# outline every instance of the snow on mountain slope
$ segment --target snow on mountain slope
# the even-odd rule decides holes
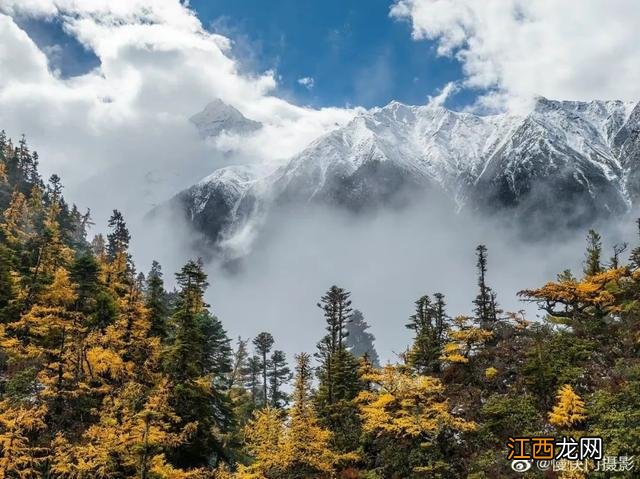
[[[613,141],[613,149],[623,168],[626,173],[626,177],[623,186],[624,191],[629,198],[631,202],[637,203],[640,198],[640,103],[638,103],[630,114],[628,119],[615,135]]]
[[[554,223],[561,216],[566,217],[560,227],[580,226],[597,216],[622,213],[640,193],[640,106],[618,101],[554,101],[539,97],[529,113],[518,116],[506,114],[484,116],[463,112],[454,112],[435,105],[409,106],[396,102],[361,113],[346,125],[321,136],[275,171],[255,167],[229,167],[218,171],[179,195],[178,199],[190,220],[216,244],[232,241],[258,216],[263,221],[271,208],[284,203],[323,203],[358,211],[404,202],[417,190],[442,193],[457,207],[493,212],[508,212]]]
[[[620,102],[561,102],[539,98],[531,112],[520,123],[501,148],[488,158],[484,170],[475,182],[475,187],[469,193],[475,204],[482,204],[485,208],[500,211],[505,207],[517,209],[519,214],[527,217],[527,221],[540,224],[567,227],[583,225],[597,217],[624,212],[631,204],[624,187],[626,173],[613,146],[615,136],[628,121],[631,105]]]
[[[231,134],[247,134],[256,131],[262,127],[261,123],[246,118],[242,113],[232,106],[225,103],[217,99],[208,104],[203,110],[190,118],[190,120],[196,127],[203,138],[214,137],[224,132]]]

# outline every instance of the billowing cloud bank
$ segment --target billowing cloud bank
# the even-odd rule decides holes
[[[492,90],[481,98],[481,103],[491,108],[518,107],[536,94],[550,98],[572,100],[613,99],[636,101],[640,98],[640,63],[638,59],[640,40],[640,8],[635,0],[595,0],[586,2],[577,0],[561,1],[547,0],[398,0],[391,9],[391,17],[411,21],[413,39],[436,39],[438,54],[457,58],[463,64],[466,86]]]
[[[276,73],[269,71],[254,76],[240,74],[238,61],[230,53],[231,40],[207,31],[190,9],[176,0],[87,1],[57,0],[24,1],[2,0],[0,6],[0,124],[13,137],[25,132],[33,145],[45,152],[44,172],[59,172],[73,191],[86,180],[95,179],[78,192],[76,200],[93,207],[103,216],[110,206],[135,214],[231,160],[228,153],[234,153],[233,161],[277,161],[290,156],[320,134],[351,118],[354,111],[338,108],[314,109],[297,106],[275,96]],[[97,57],[99,66],[81,75],[69,78],[62,77],[45,54],[18,25],[24,18],[60,22],[66,34],[76,39]],[[264,124],[260,132],[245,141],[225,137],[224,155],[213,145],[201,143],[187,119],[217,97],[237,108],[247,116]],[[101,188],[98,192],[109,196],[107,205],[102,203],[95,189],[96,184]]]

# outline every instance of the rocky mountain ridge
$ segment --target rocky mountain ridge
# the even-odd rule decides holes
[[[599,217],[622,214],[638,201],[640,194],[640,104],[618,101],[555,101],[540,97],[529,112],[521,115],[501,114],[483,116],[465,112],[455,112],[436,105],[409,106],[396,102],[361,113],[346,125],[319,137],[284,165],[274,170],[261,165],[230,166],[218,170],[171,200],[173,207],[177,207],[210,242],[233,255],[242,254],[257,235],[270,210],[284,204],[326,204],[356,212],[406,203],[426,192],[444,197],[457,210],[469,209],[527,220],[522,223],[562,229],[582,226]],[[253,123],[234,109],[231,124],[224,126],[218,114],[213,115],[215,128],[208,125],[201,114],[199,128],[208,132],[232,130],[250,134]]]

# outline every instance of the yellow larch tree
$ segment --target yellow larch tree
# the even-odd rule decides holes
[[[16,190],[12,196],[9,204],[3,213],[2,223],[0,223],[0,232],[7,246],[14,249],[20,245],[25,244],[35,233],[35,229],[29,209],[28,201],[24,194]]]
[[[4,220],[0,227],[0,232],[11,250],[18,251],[27,245],[34,258],[20,258],[23,263],[31,266],[23,272],[18,284],[22,285],[18,299],[24,304],[23,310],[37,301],[37,296],[45,285],[50,282],[53,275],[59,267],[67,267],[73,259],[73,250],[63,243],[59,221],[59,216],[61,211],[60,198],[54,195],[45,209],[42,190],[35,185],[28,200],[22,193],[15,191],[10,204],[4,213]],[[41,227],[37,226],[41,220]]]
[[[247,479],[265,477],[270,477],[271,473],[283,469],[284,465],[283,457],[281,452],[283,444],[285,424],[282,411],[270,407],[266,407],[255,411],[252,418],[245,428],[244,433],[246,451],[252,458],[252,463],[248,466],[239,466],[238,479]]]
[[[558,427],[571,427],[586,419],[584,402],[570,384],[565,384],[559,388],[556,398],[557,402],[548,416],[551,424]]]
[[[45,419],[46,409],[43,405],[14,404],[9,400],[0,401],[0,479],[19,477],[38,477],[37,469],[47,451],[37,445],[37,435],[46,429]]]
[[[524,290],[518,293],[530,301],[536,302],[548,315],[552,322],[569,326],[579,336],[589,335],[605,326],[601,319],[610,314],[615,315],[621,313],[619,294],[625,290],[619,286],[628,280],[629,272],[627,268],[616,268],[607,270],[588,276],[580,280],[570,277],[561,277],[558,281],[546,283],[542,288]]]
[[[399,438],[427,437],[437,434],[442,428],[447,427],[461,431],[475,430],[476,424],[457,417],[450,413],[448,401],[443,397],[444,389],[439,379],[430,376],[416,375],[402,371],[398,366],[388,365],[381,369],[373,369],[363,378],[374,386],[370,390],[362,391],[357,398],[363,420],[364,431],[378,435],[387,435]]]
[[[81,376],[81,357],[78,349],[86,332],[82,314],[74,311],[73,305],[76,299],[75,286],[71,281],[67,270],[59,267],[54,274],[53,282],[43,291],[38,300],[20,320],[7,326],[19,337],[29,337],[29,342],[23,347],[32,354],[38,352],[43,366],[37,377],[44,387],[40,393],[41,397],[58,403],[58,407],[63,408],[62,403],[71,396],[76,395],[78,382]]]
[[[353,454],[338,454],[331,449],[332,433],[320,425],[317,414],[311,398],[312,371],[310,363],[310,356],[304,352],[295,356],[296,365],[295,369],[296,375],[292,396],[293,404],[289,412],[290,418],[281,452],[288,471],[297,473],[306,473],[308,477],[320,478],[332,476],[339,462],[357,459]]]
[[[466,316],[459,316],[453,319],[453,326],[448,332],[449,342],[444,345],[442,356],[439,358],[443,361],[451,363],[467,363],[470,356],[487,342],[494,334],[490,331],[474,325],[471,318]]]
[[[0,158],[0,185],[6,185],[8,182],[6,164]]]
[[[36,236],[36,230],[32,213],[26,195],[16,190],[12,195],[11,199],[0,220],[0,235],[1,245],[5,253],[2,257],[3,260],[13,257],[13,264],[5,265],[9,270],[9,281],[13,290],[11,296],[15,303],[13,308],[17,311],[22,311],[29,292],[26,279],[29,262],[22,251],[23,245],[29,244]]]
[[[49,276],[53,275],[58,268],[68,266],[73,259],[74,255],[74,251],[63,243],[59,222],[59,216],[61,211],[60,198],[55,196],[51,199],[51,203],[46,210],[43,225],[44,232],[38,240],[39,245],[37,262],[34,268],[34,279],[40,274]]]
[[[126,251],[122,251],[117,253],[113,260],[109,261],[106,255],[103,254],[97,257],[100,267],[100,279],[112,293],[118,297],[124,297],[128,292],[132,280],[129,269],[128,259],[128,255]]]
[[[147,479],[162,477],[170,478],[191,477],[186,475],[180,476],[178,471],[168,466],[164,458],[164,451],[186,439],[172,432],[172,424],[178,420],[168,403],[169,386],[165,379],[161,379],[153,390],[147,392],[144,386],[133,382],[127,383],[119,393],[104,398],[99,421],[88,428],[79,445],[56,449],[52,469],[61,477],[119,477]]]
[[[249,467],[240,467],[237,475],[237,479],[307,478],[319,479],[333,477],[339,462],[356,459],[353,454],[338,454],[331,449],[330,443],[332,435],[330,431],[321,427],[310,396],[312,377],[309,354],[303,353],[296,356],[296,377],[293,393],[293,404],[289,412],[289,420],[285,427],[279,412],[270,408],[257,412],[250,424],[246,428],[248,451],[254,458],[254,462]]]
[[[159,338],[149,336],[150,328],[148,311],[144,304],[144,299],[141,293],[133,283],[127,289],[123,296],[116,299],[117,311],[113,324],[109,324],[101,330],[92,332],[90,339],[91,348],[88,353],[97,368],[96,372],[113,384],[120,384],[125,381],[135,379],[141,382],[146,382],[142,377],[151,369],[151,363],[157,364],[159,360],[160,348]]]

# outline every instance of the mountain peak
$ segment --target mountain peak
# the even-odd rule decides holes
[[[203,138],[214,137],[224,132],[231,134],[247,134],[255,131],[261,128],[263,124],[247,118],[237,109],[219,99],[215,99],[207,104],[202,111],[192,116],[190,120],[196,127]]]
[[[640,152],[640,107],[621,101],[558,101],[539,96],[528,114],[516,115],[505,113],[486,116],[449,110],[440,105],[409,106],[396,101],[361,113],[350,122],[319,137],[275,171],[256,172],[254,168],[230,167],[216,172],[180,196],[188,216],[214,241],[235,236],[246,225],[272,209],[290,202],[295,204],[326,203],[357,211],[403,202],[405,194],[418,197],[424,192],[440,195],[457,208],[514,214],[516,218],[536,218],[530,224],[546,225],[551,229],[581,227],[594,219],[622,213],[640,200],[639,176]],[[209,122],[222,118],[226,125],[235,121],[249,121],[232,107],[216,101],[199,114]]]

